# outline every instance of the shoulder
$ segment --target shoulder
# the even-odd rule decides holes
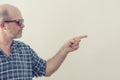
[[[29,45],[21,41],[15,40],[13,40],[12,46],[16,47],[20,47],[18,48],[23,47],[29,47]]]
[[[30,54],[30,56],[32,52],[33,54],[32,50],[33,52],[32,48],[29,48],[31,47],[27,44],[23,42],[17,40],[13,40],[12,49],[16,49],[18,51],[22,54]]]

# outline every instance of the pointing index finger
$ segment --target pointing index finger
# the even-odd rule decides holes
[[[79,39],[87,38],[87,35],[82,35],[78,37],[80,38]]]

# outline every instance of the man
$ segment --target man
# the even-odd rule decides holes
[[[7,4],[3,4],[1,5],[0,6],[0,80],[32,80],[32,78],[36,76],[36,77],[41,76],[49,76],[55,72],[60,66],[70,51],[71,52],[77,50],[79,47],[79,43],[81,40],[82,39],[88,37],[85,35],[81,36],[71,39],[62,46],[55,56],[54,56],[50,59],[46,61],[41,58],[40,59],[36,53],[35,53],[33,49],[29,48],[31,47],[22,42],[14,40],[14,39],[19,38],[22,36],[22,31],[24,27],[23,18],[18,8],[15,7],[11,5]]]

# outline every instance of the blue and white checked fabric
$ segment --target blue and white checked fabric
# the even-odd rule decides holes
[[[36,76],[36,77],[41,76],[45,76],[46,65],[46,61],[38,57],[38,55],[27,45],[22,42],[13,40],[11,47],[11,55],[8,57],[0,48],[0,80],[32,80],[32,78]]]

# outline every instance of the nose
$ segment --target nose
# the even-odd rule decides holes
[[[23,24],[22,23],[21,28],[24,28],[26,26]]]

